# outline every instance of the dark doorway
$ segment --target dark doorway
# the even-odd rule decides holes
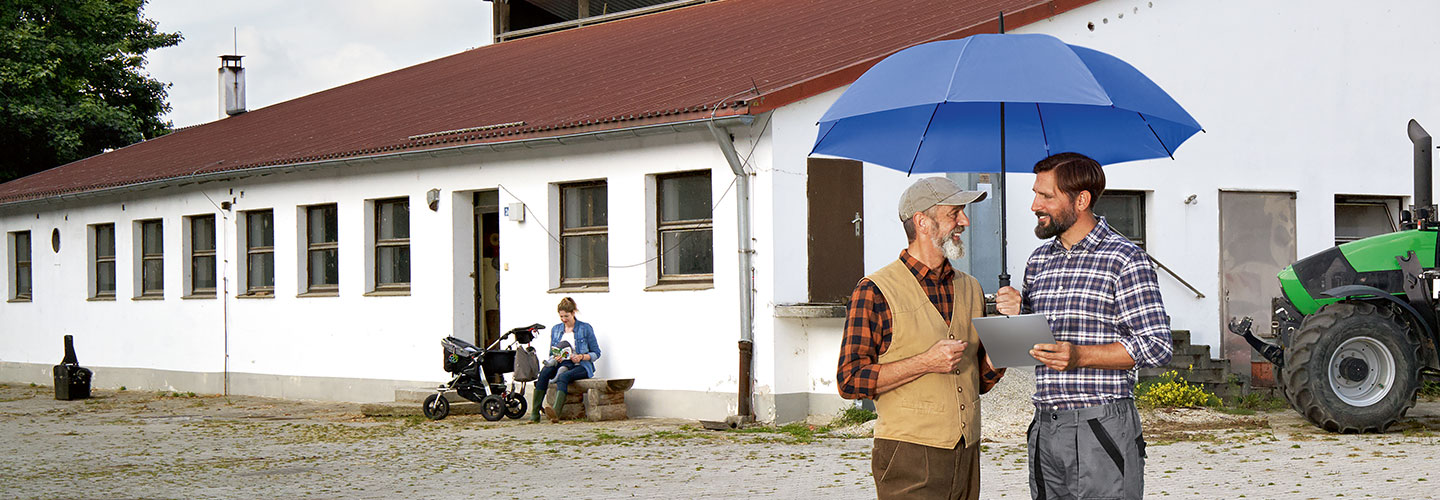
[[[475,281],[475,340],[477,345],[487,347],[500,336],[500,272],[500,245],[498,191],[492,190],[475,192],[474,196],[473,233],[475,235],[474,246],[475,263],[471,275]]]
[[[863,179],[861,162],[850,160],[810,158],[807,165],[808,247],[809,264],[808,275],[809,300],[813,303],[845,303],[864,271],[863,250]]]

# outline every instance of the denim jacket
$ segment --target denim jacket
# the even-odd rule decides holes
[[[588,376],[593,377],[595,370],[593,361],[598,360],[601,356],[601,351],[591,325],[577,319],[575,322],[573,354],[589,354],[592,359],[579,362],[578,365],[584,368]],[[552,349],[561,342],[565,332],[565,325],[561,322],[552,328],[550,345]]]

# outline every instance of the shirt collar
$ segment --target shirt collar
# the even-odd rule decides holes
[[[1095,227],[1083,238],[1067,251],[1074,252],[1094,249],[1113,232],[1109,227],[1104,216],[1096,215],[1097,222]],[[1051,240],[1052,251],[1065,252],[1066,250],[1061,243],[1058,235]]]
[[[923,263],[909,254],[908,250],[902,250],[899,258],[917,278],[924,278],[928,277],[942,281],[950,279],[954,274],[954,270],[947,259],[942,259],[941,263],[938,269],[931,269]]]

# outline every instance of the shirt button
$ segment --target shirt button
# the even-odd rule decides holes
[[[1052,420],[1058,420],[1058,414],[1052,414]]]
[[[963,392],[963,388],[957,388],[958,392],[964,393]],[[958,371],[957,372],[958,374]]]
[[[949,334],[949,339],[953,339],[952,340],[955,338],[953,334]]]

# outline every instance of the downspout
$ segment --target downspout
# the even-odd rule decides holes
[[[750,191],[749,173],[745,171],[744,166],[734,146],[733,139],[728,130],[717,127],[712,119],[706,124],[720,148],[736,179],[737,226],[740,300],[739,381],[736,422],[732,422],[732,427],[740,423],[753,421],[754,413],[752,407],[753,383],[753,327],[754,313],[752,257],[754,251],[751,244]]]

